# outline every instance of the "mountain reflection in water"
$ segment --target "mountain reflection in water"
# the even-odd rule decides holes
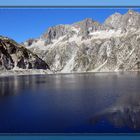
[[[47,82],[45,77],[40,76],[42,77],[35,75],[37,76],[32,75],[26,76],[26,75],[24,76],[11,76],[1,77],[0,80],[0,96],[4,96],[13,95],[20,94],[20,92],[26,89],[26,90],[30,89],[30,90],[34,91],[39,88],[38,87],[37,85],[40,84],[45,83]]]
[[[140,94],[134,93],[127,93],[129,94],[125,94],[118,98],[115,105],[111,105],[113,106],[101,112],[94,115],[92,119],[91,118],[91,123],[95,124],[100,122],[104,119],[106,119],[112,124],[116,127],[124,127],[126,126],[133,129],[140,129]]]

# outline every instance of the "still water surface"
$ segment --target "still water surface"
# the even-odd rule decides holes
[[[135,72],[131,73],[101,73],[79,74],[69,74],[47,75],[14,76],[4,77],[0,77],[0,132],[3,133],[68,133],[111,133],[140,132],[140,73]]]

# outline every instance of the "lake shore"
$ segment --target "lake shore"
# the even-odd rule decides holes
[[[46,75],[50,74],[48,75],[53,74],[53,75],[68,74],[83,74],[98,73],[121,73],[119,74],[126,72],[136,72],[140,73],[140,71],[138,70],[124,71],[120,70],[122,71],[117,70],[119,71],[89,71],[73,72],[54,72],[49,70],[37,69],[31,70],[33,69],[27,69],[25,70],[21,69],[17,69],[15,70],[6,70],[0,71],[0,77],[10,76],[14,76],[27,75]]]

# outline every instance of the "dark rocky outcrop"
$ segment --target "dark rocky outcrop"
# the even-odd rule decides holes
[[[41,59],[36,55],[24,47],[25,46],[20,45],[13,40],[6,37],[4,37],[0,36],[0,69],[4,69],[9,70],[16,68],[27,69],[49,69],[49,67],[46,63],[46,62]]]

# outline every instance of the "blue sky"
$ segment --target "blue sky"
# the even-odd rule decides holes
[[[140,0],[0,0],[0,5],[49,5],[47,6],[52,5],[94,5],[92,6],[99,5],[104,5],[102,6],[109,5],[120,5],[118,6],[126,5],[124,6],[128,5],[132,6],[133,5],[138,5],[136,6],[140,5]]]
[[[72,8],[74,9],[66,8],[57,9],[51,8],[31,8],[29,9],[25,8],[19,9],[21,8],[10,9],[12,8],[6,9],[8,8],[0,8],[0,35],[7,36],[11,38],[12,38],[18,42],[22,42],[30,38],[34,38],[38,37],[48,29],[48,27],[53,26],[60,24],[71,24],[78,21],[82,20],[86,18],[92,18],[97,21],[101,23],[110,15],[116,12],[119,12],[123,14],[127,12],[129,10],[127,9],[120,9],[114,8],[116,9],[111,8],[105,9],[86,8],[78,8],[80,9]],[[135,9],[135,10],[140,12],[140,9]]]

